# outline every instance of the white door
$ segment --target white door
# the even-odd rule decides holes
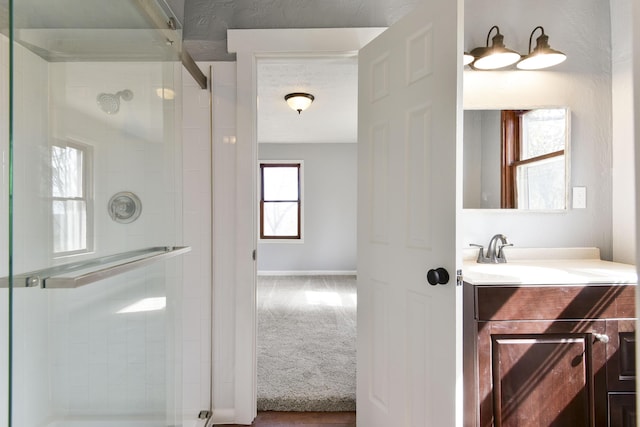
[[[456,285],[456,271],[459,261],[456,255],[456,214],[457,210],[456,181],[458,135],[457,124],[461,111],[462,49],[458,30],[461,1],[427,0],[406,17],[394,25],[362,49],[359,54],[358,243],[358,295],[357,424],[362,427],[417,426],[450,427],[461,426],[461,339],[460,290]],[[444,267],[450,276],[446,284],[429,285],[426,273]]]

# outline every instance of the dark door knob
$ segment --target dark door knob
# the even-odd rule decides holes
[[[430,269],[427,274],[427,279],[430,285],[447,284],[449,280],[449,275],[446,269],[441,267],[436,269]]]

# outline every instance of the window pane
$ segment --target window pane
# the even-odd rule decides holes
[[[561,108],[559,109],[539,109],[530,111],[522,115],[522,123],[521,160],[525,160],[534,157],[565,149],[566,133],[566,110]]]
[[[298,236],[298,203],[282,202],[265,202],[263,205],[264,220],[263,227],[263,232],[265,237],[290,236]]]
[[[87,239],[86,233],[87,215],[87,210],[85,201],[75,200],[54,200],[52,205],[53,209],[53,230],[54,252],[58,253],[85,250],[87,249],[86,245]]]
[[[83,153],[81,150],[71,147],[52,146],[52,195],[55,197],[83,197]]]
[[[565,192],[565,179],[564,166],[565,160],[564,156],[559,156],[550,159],[523,165],[517,167],[517,193],[518,203],[517,207],[520,209],[564,209],[566,197]]]
[[[263,166],[263,183],[264,189],[263,200],[268,201],[278,200],[281,201],[297,201],[299,193],[298,188],[298,167],[271,167]]]

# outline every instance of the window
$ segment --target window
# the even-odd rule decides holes
[[[91,176],[92,152],[91,147],[75,143],[64,143],[51,146],[51,173],[53,249],[54,256],[62,256],[90,252],[93,248],[93,230],[91,188]]]
[[[301,162],[296,163],[260,163],[261,190],[260,215],[260,239],[301,239]]]
[[[566,109],[558,108],[554,109],[518,110],[502,110],[503,147],[502,152],[502,183],[501,208],[538,209],[564,209],[566,201],[565,178],[565,143],[567,139],[567,126]]]

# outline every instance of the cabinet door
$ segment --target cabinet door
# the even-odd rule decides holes
[[[603,321],[589,322],[490,322],[480,325],[478,348],[481,397],[481,426],[511,427],[542,426],[601,426],[606,424],[606,382],[603,370],[606,352],[604,344],[594,341],[593,333],[603,334],[606,329]]]
[[[636,359],[635,352],[635,320],[607,320],[606,324],[607,334],[609,338],[607,345],[607,387],[609,391],[636,391],[635,381],[636,379],[635,367]]]
[[[607,380],[609,411],[609,427],[627,427],[636,426],[636,402],[635,393],[636,387],[635,383],[636,379],[635,334],[635,320],[607,320],[606,325],[607,334],[609,338],[607,345]]]
[[[636,398],[634,393],[625,393],[617,394],[611,393],[609,396],[610,427],[636,427]]]

